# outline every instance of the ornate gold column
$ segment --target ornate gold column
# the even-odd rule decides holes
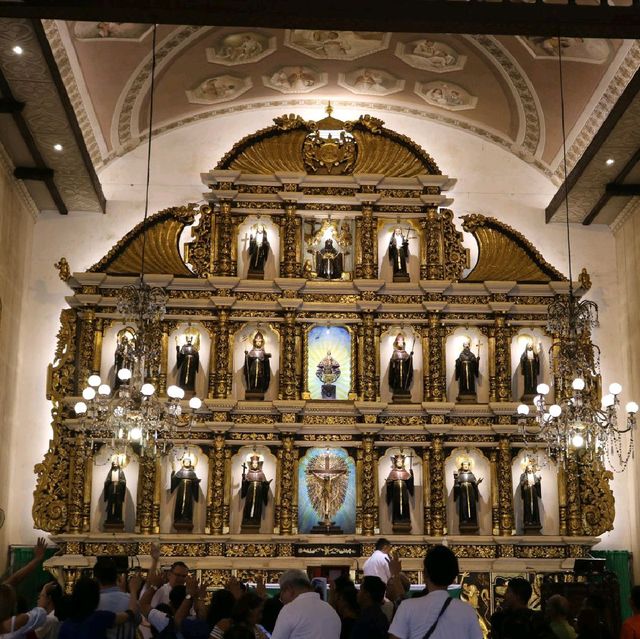
[[[225,471],[226,467],[225,446],[225,437],[224,433],[216,433],[214,439],[213,447],[209,448],[209,485],[207,501],[207,523],[210,534],[218,535],[223,533],[225,517],[224,509],[225,501]]]
[[[89,471],[91,455],[90,457],[89,443],[83,434],[76,434],[75,440],[71,446],[71,460],[69,472],[69,485],[67,511],[67,530],[71,533],[85,532],[86,506],[86,485],[85,478]]]
[[[429,448],[424,448],[422,452],[423,493],[423,522],[424,530],[423,534],[430,537],[432,534],[431,497],[431,481],[430,458]]]
[[[299,391],[296,372],[297,363],[296,334],[296,316],[295,311],[287,310],[284,316],[284,321],[281,338],[282,340],[282,353],[280,369],[280,397],[284,400],[294,400],[299,398]]]
[[[562,464],[558,464],[557,469],[558,502],[559,504],[559,535],[567,535],[567,495],[566,476],[564,468]]]
[[[444,452],[443,441],[441,437],[435,436],[432,441],[429,464],[431,477],[431,536],[444,536],[447,527],[446,516],[445,480],[444,479],[444,465],[445,461]]]
[[[294,433],[282,433],[281,436],[282,445],[278,451],[279,473],[278,479],[279,505],[279,515],[278,519],[279,527],[279,533],[283,535],[289,535],[293,533],[295,513],[293,508],[295,501],[294,497],[295,483],[294,478],[296,455],[297,455],[294,443]]]
[[[289,278],[296,278],[302,276],[302,267],[300,255],[300,251],[298,245],[301,241],[300,232],[301,221],[300,217],[296,215],[296,202],[287,201],[283,204],[285,213],[281,221],[281,253],[280,258],[281,262],[280,277]]]
[[[500,520],[499,530],[501,535],[507,536],[512,534],[514,527],[513,493],[512,470],[512,454],[510,441],[508,437],[502,437],[499,442],[498,447],[498,477]]]
[[[364,433],[362,439],[362,471],[360,476],[362,501],[362,534],[368,536],[375,535],[375,530],[378,526],[378,511],[376,501],[376,495],[377,489],[375,467],[376,467],[377,457],[374,445],[375,433]]]
[[[158,469],[156,460],[150,456],[145,456],[139,458],[139,471],[137,492],[136,515],[136,529],[142,534],[153,534],[157,532],[156,525],[155,509],[157,477],[157,473]]]
[[[83,511],[82,512],[82,532],[90,532],[91,509],[92,487],[93,463],[93,452],[91,444],[89,442],[86,446],[86,452],[87,456],[85,464],[84,475]]]
[[[358,219],[359,241],[356,247],[356,250],[360,257],[359,263],[356,264],[356,277],[364,279],[375,279],[378,277],[377,260],[377,235],[375,231],[373,212],[373,204],[370,202],[363,202],[362,207],[362,216]]]
[[[480,326],[480,331],[487,339],[487,359],[489,378],[489,402],[497,402],[497,388],[496,365],[496,338],[495,336],[496,330],[494,326]]]
[[[506,324],[506,317],[503,315],[498,315],[495,319],[494,331],[495,339],[495,353],[494,357],[495,365],[495,401],[502,402],[508,402],[512,401],[511,382],[511,351],[510,347],[511,329]]]
[[[100,318],[96,318],[94,324],[93,356],[92,373],[100,374],[102,354],[103,335],[104,327],[104,319]]]
[[[224,308],[220,308],[218,314],[218,322],[216,336],[215,386],[214,398],[219,399],[223,399],[227,398],[230,390],[229,385],[229,360],[230,354],[229,315],[229,311]]]
[[[88,382],[88,377],[93,373],[94,355],[94,345],[95,313],[93,310],[83,310],[78,313],[79,321],[79,333],[76,387],[79,396]]]
[[[232,204],[232,200],[226,199],[220,200],[220,210],[218,216],[216,243],[217,252],[214,264],[214,275],[223,276],[234,276],[236,273],[236,264],[233,259],[233,246],[234,242],[233,233],[233,222],[231,214]]]
[[[223,516],[223,533],[228,533],[230,529],[230,514],[231,492],[231,466],[232,450],[225,446],[224,453],[224,493]]]
[[[170,329],[169,327],[163,324],[161,338],[161,346],[160,369],[158,383],[158,391],[159,395],[166,395],[167,384],[168,366],[169,333]]]
[[[421,225],[423,229],[423,235],[421,245],[426,248],[422,252],[422,257],[420,269],[420,275],[421,279],[434,280],[440,280],[444,279],[444,242],[442,226],[440,215],[435,207],[428,207],[425,216],[421,221]]]
[[[362,316],[363,320],[362,325],[362,356],[360,360],[362,363],[361,378],[362,388],[362,400],[367,401],[376,402],[378,388],[376,388],[376,356],[375,333],[374,314],[371,312],[364,312]]]
[[[492,528],[492,535],[500,535],[500,521],[499,492],[497,462],[498,455],[496,450],[494,449],[490,451],[490,455],[491,493]]]
[[[440,321],[440,317],[437,312],[429,313],[428,320],[428,391],[426,394],[426,401],[446,401],[445,366],[444,359],[443,336],[443,330]]]
[[[217,351],[217,344],[218,338],[217,323],[213,321],[205,321],[203,324],[209,334],[211,346],[209,355],[208,372],[207,399],[215,399],[216,383],[216,375],[217,369],[216,365],[217,359],[216,355]]]
[[[577,461],[574,454],[569,453],[567,458],[566,477],[566,494],[568,521],[568,527],[567,534],[570,536],[579,536],[582,534],[581,515],[579,487],[579,474]]]

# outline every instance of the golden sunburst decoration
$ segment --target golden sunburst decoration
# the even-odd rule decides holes
[[[346,496],[348,484],[348,467],[345,459],[328,450],[323,454],[319,455],[310,462],[307,468],[307,487],[310,503],[323,520],[330,520],[342,507]]]

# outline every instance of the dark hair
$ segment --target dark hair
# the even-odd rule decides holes
[[[61,622],[72,616],[71,615],[72,607],[72,599],[70,595],[63,593],[58,601],[55,606],[54,613],[56,618]]]
[[[435,586],[448,586],[454,581],[459,572],[458,560],[452,550],[445,546],[441,545],[437,545],[432,547],[428,550],[424,560],[424,570],[426,575]]]
[[[354,583],[353,585],[352,581],[350,585],[343,588],[336,592],[337,599],[340,603],[344,605],[352,611],[357,613],[359,611],[359,607],[357,599],[357,590]]]
[[[114,560],[108,557],[99,557],[94,566],[93,571],[95,578],[101,586],[114,585],[117,581],[117,566]]]
[[[279,597],[268,597],[264,604],[261,624],[269,633],[273,633],[278,616],[284,604],[280,601]]]
[[[336,594],[341,592],[346,589],[355,589],[355,585],[348,575],[342,574],[334,580],[334,590]]]
[[[509,579],[507,587],[521,602],[527,605],[532,594],[532,586],[526,579],[519,577]]]
[[[179,585],[172,588],[169,594],[169,602],[171,606],[174,610],[178,609],[184,600],[186,596],[186,586],[182,585]]]
[[[633,605],[636,609],[640,609],[640,586],[636,585],[631,590],[630,596]]]
[[[234,623],[249,623],[249,616],[253,611],[263,605],[263,599],[253,591],[247,591],[236,602],[231,615]]]
[[[71,612],[70,616],[75,619],[81,620],[91,615],[98,607],[100,595],[100,590],[98,582],[94,579],[89,577],[81,577],[76,582],[73,588],[71,599]]]
[[[207,622],[211,630],[221,619],[230,617],[231,611],[235,603],[234,595],[228,590],[224,589],[220,589],[213,592],[207,614]]]
[[[388,539],[384,538],[380,538],[376,543],[375,549],[377,550],[381,550],[386,546],[390,546],[391,544]]]
[[[367,593],[376,604],[383,604],[386,588],[385,584],[378,576],[365,576],[362,581],[360,588]]]
[[[57,581],[53,581],[46,585],[46,594],[51,600],[54,609],[57,609],[59,607],[64,596],[64,592],[61,586]]]
[[[254,628],[247,626],[243,624],[236,624],[229,629],[224,635],[224,639],[255,639],[255,632]]]
[[[172,571],[177,567],[182,567],[186,569],[187,570],[189,570],[187,564],[182,561],[177,561],[173,563],[172,562],[170,569]]]

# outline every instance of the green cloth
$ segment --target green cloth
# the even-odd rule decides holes
[[[20,598],[21,598],[26,609],[30,609],[36,605],[38,595],[43,585],[53,580],[52,574],[44,571],[40,565],[36,570],[27,577],[17,586],[16,591]],[[15,572],[27,564],[33,559],[34,553],[34,547],[18,546],[10,546],[10,561],[11,573]],[[45,560],[54,555],[57,549],[55,548],[48,548],[45,555]]]
[[[631,608],[629,600],[632,586],[631,580],[630,563],[631,554],[627,551],[615,550],[607,550],[597,551],[590,551],[593,557],[606,559],[605,565],[606,569],[616,574],[619,584],[621,614],[623,621],[633,614]]]

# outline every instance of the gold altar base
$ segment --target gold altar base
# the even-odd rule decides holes
[[[345,534],[343,530],[333,522],[328,523],[326,522],[320,522],[311,529],[310,534],[317,535],[340,535]]]

